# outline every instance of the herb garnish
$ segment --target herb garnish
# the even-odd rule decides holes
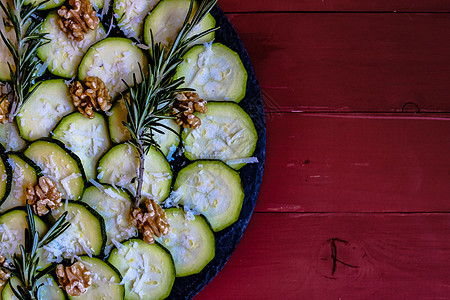
[[[4,32],[0,31],[0,36],[10,52],[13,58],[14,63],[13,67],[8,61],[12,90],[9,98],[12,99],[11,107],[9,113],[9,122],[11,122],[22,106],[29,98],[35,89],[31,89],[36,79],[39,75],[38,72],[40,61],[37,56],[37,51],[39,47],[49,42],[49,39],[45,38],[46,33],[39,33],[42,22],[34,16],[35,13],[45,2],[39,4],[33,3],[25,6],[25,0],[13,0],[13,7],[8,3],[5,4],[0,1],[0,6],[7,18],[7,22],[12,25],[14,33],[14,39],[7,38]]]
[[[183,56],[196,41],[219,28],[213,28],[189,37],[191,31],[211,10],[217,2],[217,0],[205,0],[200,3],[192,18],[190,18],[193,11],[194,1],[191,0],[189,9],[182,27],[169,51],[160,43],[155,43],[152,32],[151,34],[150,57],[147,75],[140,66],[141,83],[137,82],[136,74],[133,75],[133,86],[131,87],[125,82],[129,90],[129,102],[125,100],[128,114],[128,121],[123,123],[130,133],[131,137],[129,143],[137,149],[139,156],[139,169],[137,177],[137,185],[134,206],[138,207],[140,203],[143,183],[144,166],[145,156],[152,146],[160,148],[154,137],[154,132],[163,133],[160,128],[165,128],[177,134],[169,127],[160,122],[164,119],[171,118],[167,116],[171,106],[175,99],[176,93],[180,92],[193,91],[193,89],[180,87],[184,82],[184,78],[173,79],[173,76],[177,67],[182,61]]]

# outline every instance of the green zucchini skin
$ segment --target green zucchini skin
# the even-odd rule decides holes
[[[111,145],[107,122],[105,117],[101,114],[96,112],[94,113],[95,117],[92,119],[87,118],[79,112],[74,112],[62,118],[53,131],[52,138],[61,142],[76,155],[80,158],[85,173],[87,178],[96,178],[97,172],[96,168],[100,157],[110,149]],[[89,142],[85,141],[78,141],[73,137],[88,136],[88,135],[79,134],[71,134],[68,138],[65,132],[72,130],[72,125],[78,129],[84,130],[82,129],[91,128],[97,126],[101,131],[99,135],[103,140],[98,146],[97,153],[90,153],[88,148],[83,148],[84,144],[89,147],[92,135],[88,137]],[[92,145],[94,147],[94,141]]]
[[[238,54],[226,46],[220,43],[214,43],[212,44],[198,45],[191,48],[183,57],[182,63],[178,66],[174,78],[185,77],[185,82],[183,86],[195,89],[200,98],[210,101],[227,101],[239,103],[245,97],[248,75],[244,66]]]
[[[58,284],[54,277],[49,274],[46,274],[41,278],[37,281],[38,285],[43,284],[39,289],[38,296],[39,294],[40,299],[51,300],[63,300],[67,299],[65,294]],[[1,298],[4,300],[13,300],[18,299],[13,293],[11,287],[11,281],[15,281],[14,285],[19,284],[15,277],[11,277],[8,281],[1,292]],[[51,286],[47,285],[50,280],[51,282]]]
[[[124,285],[120,285],[122,278],[119,271],[112,265],[108,262],[95,257],[91,257],[84,255],[79,257],[81,262],[83,263],[87,270],[91,272],[92,284],[87,291],[79,296],[68,296],[69,300],[86,299],[101,299],[120,300],[124,299],[125,293]],[[106,278],[108,282],[103,281],[102,278]]]
[[[175,280],[175,269],[172,257],[167,251],[157,243],[148,244],[139,239],[131,239],[124,243],[123,243],[120,250],[115,248],[109,256],[108,261],[119,270],[123,278],[125,285],[125,299],[129,300],[148,299],[164,299],[169,296],[171,290]],[[129,256],[133,256],[137,258],[141,258],[141,255],[146,255],[147,259],[154,259],[150,263],[152,264],[159,263],[155,268],[162,268],[161,273],[163,277],[161,282],[155,281],[159,278],[147,278],[151,280],[146,286],[154,285],[154,283],[159,284],[160,288],[155,290],[154,288],[149,287],[152,291],[147,291],[139,295],[132,291],[134,282],[135,282],[144,275],[150,273],[150,271],[146,270],[136,278],[135,277],[131,278],[127,277],[131,267],[125,258],[125,255],[130,252]],[[132,269],[138,270],[135,265]]]
[[[153,34],[155,43],[160,43],[166,48],[170,49],[172,44],[181,28],[182,25],[187,15],[190,4],[190,0],[162,0],[154,7],[150,14],[145,17],[143,31],[143,36],[144,40],[147,45],[151,45],[151,31]],[[207,14],[201,22],[192,31],[188,36],[191,37],[204,31],[214,28],[216,24],[214,17],[210,14]],[[198,40],[195,44],[201,44],[212,41],[216,34],[213,32]],[[194,11],[198,8],[198,2],[194,0]],[[163,30],[168,34],[158,37]],[[164,25],[170,20],[171,22],[171,27]],[[192,17],[194,12],[190,15]]]
[[[40,175],[40,168],[36,165],[28,158],[21,152],[8,152],[8,162],[12,168],[12,181],[10,194],[2,204],[0,204],[0,213],[15,207],[26,207],[26,199],[25,190],[27,185],[30,184],[35,185]],[[15,177],[21,174],[21,177],[17,178]],[[16,185],[20,182],[20,186]]]
[[[178,174],[174,184],[174,192],[175,198],[179,199],[177,203],[194,210],[202,214],[207,220],[214,232],[218,232],[226,228],[238,220],[242,207],[245,196],[239,173],[221,161],[215,160],[198,160],[184,167]],[[196,193],[201,189],[197,190],[190,182],[196,176],[200,176],[202,170],[210,175],[215,175],[221,182],[214,184],[207,196],[212,194],[216,189],[222,192],[228,198],[222,199],[218,199],[215,205],[216,199],[211,199],[213,203],[208,202],[210,199],[195,198]],[[217,208],[220,204],[228,210],[222,211]]]
[[[215,237],[206,219],[200,215],[196,215],[193,220],[186,219],[183,209],[177,208],[170,208],[165,210],[170,227],[169,234],[154,239],[170,252],[174,261],[176,272],[176,277],[182,277],[199,273],[215,256]],[[185,237],[189,243],[182,241]]]
[[[41,138],[50,138],[51,132],[63,117],[71,113],[75,110],[70,94],[69,88],[65,83],[63,79],[52,79],[38,82],[32,87],[33,92],[29,99],[25,102],[16,118],[19,132],[21,137],[25,140],[32,142]],[[40,108],[47,108],[42,112]]]
[[[122,80],[127,82],[130,87],[133,83],[133,74],[135,74],[138,82],[142,80],[139,69],[139,63],[142,67],[145,73],[147,69],[147,57],[143,51],[136,46],[132,40],[126,38],[116,37],[109,37],[98,42],[90,47],[83,57],[78,68],[78,76],[79,80],[83,80],[87,77],[92,76],[96,76],[102,79],[113,100],[121,93],[128,88]],[[115,62],[126,62],[130,64],[130,70],[115,70],[104,73],[107,65],[111,65]],[[125,59],[125,52],[127,56]],[[100,59],[97,57],[103,57]]]
[[[71,201],[67,201],[69,209],[68,211],[78,209],[84,210],[94,218],[97,223],[99,231],[97,238],[100,239],[100,244],[97,243],[97,245],[92,253],[93,256],[101,256],[104,252],[106,241],[106,232],[104,220],[102,216],[87,204],[79,201]],[[51,223],[54,223],[61,214],[65,211],[66,204],[64,204],[57,210],[52,211],[48,218]],[[91,232],[86,229],[85,228],[85,233]],[[87,253],[80,253],[76,255],[83,255]],[[97,242],[98,240],[90,242]],[[62,257],[66,259],[68,257]]]
[[[203,122],[197,129],[185,128],[182,132],[182,142],[184,146],[186,158],[192,161],[200,159],[214,159],[223,161],[236,170],[241,168],[247,163],[243,162],[232,163],[234,159],[250,158],[255,149],[258,138],[256,130],[252,120],[248,114],[236,103],[232,102],[214,101],[209,101],[207,105],[208,112],[205,114],[197,112],[193,113]],[[224,142],[230,138],[230,144]],[[224,134],[226,128],[228,132]]]
[[[8,156],[7,156],[5,148],[0,144],[0,174],[2,181],[1,179],[0,186],[0,206],[7,199],[11,191],[12,185],[13,175],[13,171],[11,166],[8,161]]]
[[[30,144],[28,148],[24,151],[24,155],[28,157],[29,158],[27,154],[27,151],[33,144],[41,142],[45,142],[47,143],[54,144],[60,148],[68,154],[74,161],[78,170],[78,171],[81,175],[81,179],[82,179],[80,191],[78,197],[75,198],[79,199],[80,198],[84,191],[87,181],[83,166],[81,161],[79,157],[70,150],[66,148],[66,146],[60,141],[55,139],[47,138],[42,138],[38,140],[37,140]],[[41,167],[41,175],[44,175],[42,169]]]

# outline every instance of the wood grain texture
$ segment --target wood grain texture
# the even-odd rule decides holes
[[[361,13],[350,14],[330,13],[310,14],[306,13],[280,14],[262,14],[253,15],[241,14],[230,14],[229,18],[237,30],[251,57],[262,91],[267,111],[354,111],[365,112],[370,111],[399,112],[403,108],[409,111],[436,112],[450,112],[450,102],[448,98],[450,91],[450,29],[450,14],[383,14]]]
[[[282,0],[278,1],[262,0],[248,0],[244,1],[236,0],[219,0],[220,7],[226,12],[284,11],[392,11],[400,12],[405,11],[427,11],[446,12],[450,11],[450,2],[443,0],[403,0],[381,1],[342,0]]]
[[[448,299],[450,295],[450,216],[446,214],[409,214],[405,215],[375,214],[308,214],[256,213],[236,251],[223,270],[195,299],[290,299],[315,299],[320,300],[337,299]],[[332,243],[331,239],[335,239],[336,259],[332,259]],[[335,273],[331,275],[334,261],[336,261]],[[354,266],[350,267],[342,263]]]
[[[277,114],[267,114],[267,142],[265,171],[256,210],[262,212],[391,212],[450,211],[450,114],[439,116],[432,114],[347,114],[289,113]]]

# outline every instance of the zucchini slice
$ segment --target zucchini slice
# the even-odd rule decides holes
[[[143,70],[147,70],[147,59],[143,51],[136,46],[131,40],[125,38],[111,37],[98,42],[89,49],[83,58],[79,66],[78,73],[78,77],[81,81],[90,76],[95,76],[102,79],[109,91],[113,99],[127,88],[123,80],[124,80],[131,86],[133,82],[133,74],[135,74],[138,82],[142,80],[139,69],[139,64],[142,66]]]
[[[11,191],[9,195],[6,199],[0,206],[0,212],[4,212],[12,208],[19,207],[26,207],[26,199],[25,190],[28,184],[31,184],[32,186],[36,185],[38,175],[39,168],[29,159],[20,153],[12,153],[8,155],[8,162],[12,168],[12,184]]]
[[[139,164],[139,157],[135,148],[128,144],[120,144],[113,147],[100,159],[98,169],[99,174],[98,177],[100,182],[125,187],[134,193],[136,186],[134,178],[137,177],[137,171]],[[169,195],[172,179],[172,171],[170,165],[162,153],[153,147],[151,147],[145,158],[145,163],[144,177],[142,191],[142,195],[153,199],[159,202],[163,200]]]
[[[171,256],[163,249],[155,243],[150,245],[141,240],[136,239],[132,239],[120,246],[120,249],[114,249],[111,254],[108,260],[121,274],[123,278],[121,282],[125,284],[125,299],[129,300],[148,299],[164,299],[169,295],[175,279],[175,270]]]
[[[210,223],[213,230],[217,232],[227,227],[232,224],[238,219],[242,206],[244,198],[244,193],[239,174],[235,171],[220,161],[197,161],[182,169],[177,176],[174,186],[174,192],[172,196],[175,201],[204,215]]]
[[[108,118],[109,128],[111,139],[114,143],[119,143],[124,142],[130,139],[130,135],[129,132],[122,123],[127,121],[127,109],[122,96],[112,107]],[[165,133],[162,134],[154,131],[154,137],[160,146],[160,149],[166,157],[171,152],[175,151],[180,141],[180,137],[173,132],[165,128],[160,127],[158,129]],[[180,128],[177,124],[173,119],[165,119],[161,121],[161,123],[171,128],[176,132],[180,133]]]
[[[25,230],[28,226],[26,219],[26,214],[25,210],[21,209],[13,209],[0,215],[0,253],[5,256],[7,260],[11,261],[11,260],[15,254],[19,255],[20,253],[19,245],[23,245],[25,241]],[[48,228],[46,224],[38,217],[34,214],[34,219],[37,233],[38,231],[40,238],[47,232]]]
[[[50,80],[42,81],[39,85],[35,85],[35,91],[23,105],[17,117],[17,122],[20,134],[23,138],[29,141],[33,141],[43,137],[49,137],[50,133],[61,119],[64,116],[76,110],[71,99],[70,92],[63,79],[56,79],[54,80]]]
[[[160,0],[114,0],[113,7],[114,12],[114,16],[117,21],[118,25],[127,37],[139,39],[142,35],[143,31],[143,21],[146,15],[148,15],[150,12],[159,1]]]
[[[151,33],[152,31],[155,43],[160,43],[165,47],[170,48],[175,40],[184,22],[190,6],[190,0],[162,0],[145,19],[144,24],[144,40],[147,45],[151,45]],[[188,37],[191,37],[202,32],[215,27],[216,21],[209,13],[191,32]],[[215,35],[214,32],[203,37],[195,43],[197,44],[201,44],[205,42],[209,42],[213,40]],[[192,18],[198,7],[198,3],[195,1],[193,10],[190,17]]]
[[[94,210],[85,203],[69,201],[68,203],[64,204],[56,210],[52,210],[50,220],[55,221],[66,211],[68,211],[67,220],[70,224],[68,229],[54,240],[48,244],[44,246],[44,259],[50,262],[60,262],[64,259],[71,259],[77,256],[86,254],[90,257],[100,255],[102,255],[106,239],[105,227],[103,218]]]
[[[185,82],[184,86],[195,89],[199,96],[203,99],[219,101],[231,101],[238,102],[244,98],[246,91],[247,77],[247,73],[238,54],[221,43],[215,43],[195,46],[184,55],[182,63],[178,66],[175,78],[185,77]]]
[[[40,286],[38,294],[38,299],[55,300],[66,300],[64,293],[58,285],[57,281],[50,275],[47,274],[37,280],[37,286]],[[19,280],[15,277],[11,277],[5,286],[1,294],[1,298],[4,300],[12,300],[18,299],[14,294],[12,290],[11,285],[16,288],[20,284]]]
[[[40,32],[43,33],[47,33],[47,38],[51,39],[51,43],[45,44],[38,49],[37,55],[44,63],[48,63],[48,70],[55,75],[66,78],[71,78],[77,75],[77,68],[83,56],[91,45],[92,45],[107,36],[104,28],[100,22],[98,29],[88,31],[82,41],[76,41],[69,38],[60,28],[58,24],[59,17],[56,11],[49,13],[42,25]]]
[[[42,171],[43,175],[47,176],[57,183],[58,189],[62,194],[62,198],[75,200],[80,198],[84,189],[85,177],[81,162],[78,157],[65,148],[61,142],[54,140],[55,141],[45,140],[39,140],[34,142],[25,150],[24,154],[34,162]]]
[[[111,146],[106,120],[101,114],[95,113],[95,117],[92,119],[87,118],[79,112],[75,112],[63,118],[54,130],[53,133],[53,138],[60,141],[80,158],[87,178],[96,178],[96,167],[99,159]]]
[[[118,270],[107,262],[105,262],[98,258],[85,256],[82,256],[78,259],[83,263],[87,270],[91,272],[92,283],[85,293],[84,293],[79,296],[68,296],[70,300],[83,299],[102,299],[119,300],[124,299],[125,290],[124,285],[120,285],[122,278]]]
[[[130,195],[126,192],[108,185],[95,184],[95,186],[92,186],[86,189],[81,200],[83,202],[87,204],[98,212],[103,217],[105,224],[107,238],[105,250],[105,255],[109,254],[115,243],[124,241],[138,235],[137,229],[131,225],[130,213],[132,202]]]
[[[8,151],[22,151],[27,146],[27,142],[23,139],[21,138],[16,121],[16,119],[11,123],[1,124],[0,127],[0,144],[3,145],[7,152]]]
[[[171,208],[166,210],[167,219],[170,226],[170,234],[159,237],[155,237],[156,241],[158,242],[170,252],[174,261],[177,277],[187,276],[201,272],[206,265],[215,257],[215,237],[210,227],[206,221],[202,216],[196,216],[192,219],[186,219],[183,210],[178,208]]]
[[[4,148],[0,144],[0,174],[1,178],[0,183],[0,205],[5,201],[10,194],[11,190],[12,183],[13,177],[13,171],[11,166],[8,160],[8,157],[5,152],[6,152]]]
[[[253,122],[247,113],[235,103],[231,102],[208,102],[207,106],[208,112],[205,114],[199,113],[195,113],[201,120],[201,124],[198,128],[194,129],[187,128],[182,131],[182,139],[185,149],[185,155],[189,160],[206,159],[217,159],[223,161],[235,169],[238,169],[245,165],[245,159],[251,157],[255,149],[258,137]]]

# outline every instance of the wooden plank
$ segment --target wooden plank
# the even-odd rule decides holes
[[[267,114],[267,142],[265,171],[256,210],[266,212],[393,212],[450,211],[450,115],[439,116],[432,114],[326,114],[285,113],[281,114]]]
[[[439,12],[446,11],[450,11],[450,2],[443,0],[403,0],[381,1],[340,0],[328,0],[324,1],[310,0],[284,0],[280,1],[258,0],[249,0],[245,1],[233,0],[223,0],[219,1],[220,7],[226,12],[244,12],[267,11],[389,11],[393,12],[412,11],[434,11]]]
[[[261,214],[255,213],[241,242],[225,267],[213,281],[198,295],[195,299],[320,299],[447,299],[450,295],[450,214],[410,214],[406,215],[388,214],[327,214],[269,213]],[[333,238],[336,251],[335,259],[332,258]],[[333,261],[337,263],[333,274]]]
[[[371,111],[398,112],[408,103],[412,102],[416,104],[407,105],[405,109],[437,112],[450,111],[450,102],[448,98],[450,91],[450,29],[450,14],[382,14],[360,13],[350,14],[330,13],[312,14],[304,13],[282,14],[261,14],[232,14],[228,16],[236,28],[246,47],[254,64],[255,71],[261,86],[267,111]]]

